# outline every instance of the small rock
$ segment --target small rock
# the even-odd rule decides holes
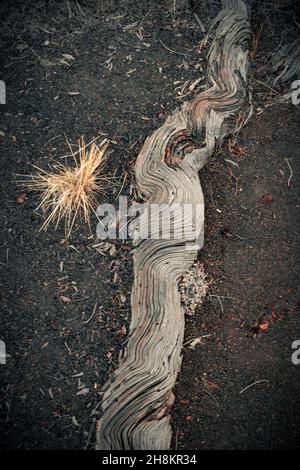
[[[16,203],[20,205],[22,205],[25,201],[27,194],[24,192],[20,193],[16,198]]]

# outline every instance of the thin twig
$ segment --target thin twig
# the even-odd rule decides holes
[[[160,42],[163,47],[170,52],[173,53],[181,55],[186,56],[186,55],[187,54],[176,51],[173,50],[168,47],[159,39]]]
[[[273,92],[277,94],[275,95],[280,95],[280,93],[273,88],[268,85],[265,83],[259,80],[254,79],[254,81],[264,86]]]
[[[199,47],[199,55],[201,52],[203,47],[207,45],[205,44],[207,44],[209,35],[207,33],[204,38],[201,41]]]
[[[85,321],[83,321],[83,325],[84,324],[90,323],[89,322],[93,317],[96,311],[97,306],[97,304],[98,306],[97,301],[94,306],[93,312],[92,313],[90,317]]]
[[[234,297],[230,296],[219,295],[211,294],[210,293],[209,297],[218,297],[228,299],[234,299]]]
[[[288,179],[288,186],[290,186],[290,182],[292,177],[293,177],[293,172],[290,164],[288,158],[285,158],[285,160],[288,166],[290,171],[290,175]]]
[[[220,407],[220,406],[217,400],[212,393],[211,394],[208,390],[204,389],[203,388],[204,393],[208,394],[215,402],[218,407]]]
[[[197,13],[193,12],[193,15],[201,30],[203,34],[206,32],[206,31],[205,27],[203,23],[199,17]]]
[[[210,297],[215,297],[217,298],[220,305],[222,314],[224,314],[224,310],[222,302],[220,296],[216,295],[210,295]]]
[[[265,382],[269,383],[269,381],[264,379],[260,380],[258,380],[249,385],[242,389],[239,393],[241,394],[248,389],[255,385],[260,383]]]
[[[116,195],[116,199],[119,198],[120,195],[122,190],[123,190],[124,185],[127,178],[128,173],[125,171],[125,173],[122,184],[117,196]]]

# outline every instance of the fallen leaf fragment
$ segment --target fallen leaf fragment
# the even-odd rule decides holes
[[[16,198],[16,203],[20,205],[24,203],[27,195],[26,192],[23,192],[19,194]]]

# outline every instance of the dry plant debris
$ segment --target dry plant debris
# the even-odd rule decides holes
[[[91,212],[95,212],[97,205],[97,195],[104,194],[107,180],[111,177],[104,174],[103,169],[106,159],[105,153],[108,145],[108,140],[104,139],[100,144],[96,144],[95,140],[89,144],[85,145],[83,136],[78,142],[78,149],[75,153],[68,142],[72,159],[72,165],[56,163],[50,167],[50,171],[46,171],[36,166],[37,173],[23,177],[19,182],[23,185],[30,191],[38,191],[42,197],[36,210],[41,208],[46,218],[40,229],[47,229],[49,224],[53,223],[56,229],[60,222],[64,219],[65,227],[65,234],[66,238],[70,237],[76,218],[82,219],[90,226],[90,220]]]

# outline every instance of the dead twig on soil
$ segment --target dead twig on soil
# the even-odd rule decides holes
[[[176,436],[175,441],[175,450],[177,450],[178,446],[178,442],[179,428],[177,428]]]
[[[265,379],[261,379],[263,380],[258,380],[249,385],[242,389],[239,393],[241,394],[247,390],[248,389],[256,385],[257,384],[262,383],[264,382],[269,383],[269,381]]]
[[[205,388],[203,389],[204,393],[205,393],[211,397],[215,402],[218,408],[220,407],[219,403],[212,393],[207,390]]]
[[[196,21],[200,28],[202,33],[205,34],[206,32],[206,31],[205,27],[203,23],[199,17],[197,13],[193,12],[193,15]]]
[[[221,300],[221,296],[217,295],[210,294],[209,297],[213,297],[217,298],[218,301],[220,305],[222,314],[224,314],[224,310],[223,305]]]
[[[211,337],[213,335],[211,334],[205,334],[207,335],[203,335],[199,337],[194,337],[191,339],[187,341],[183,344],[183,348],[184,347],[187,345],[191,345],[191,343],[195,342],[196,339],[198,341],[194,344],[197,345],[195,344],[200,344],[202,339],[205,338]],[[193,347],[189,349],[194,349],[194,347]]]
[[[173,53],[181,55],[186,56],[186,54],[181,52],[175,51],[171,49],[167,46],[159,39],[159,41],[164,48],[170,52]]]
[[[97,304],[98,306],[97,301],[94,306],[93,311],[90,317],[85,321],[83,321],[83,324],[88,324],[89,322],[93,317],[96,311],[97,306]]]
[[[273,88],[267,84],[259,80],[255,79],[254,80],[254,81],[264,86],[277,95],[280,96],[280,93]]]
[[[290,175],[288,179],[288,186],[290,186],[290,182],[293,176],[293,172],[290,164],[288,158],[285,158],[285,160],[287,164],[290,171]]]
[[[118,199],[122,191],[124,186],[127,179],[128,174],[125,170],[124,174],[125,172],[122,184],[118,193],[116,197],[116,199]]]

